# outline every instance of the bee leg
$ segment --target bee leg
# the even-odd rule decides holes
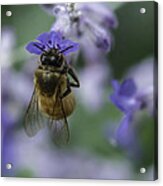
[[[80,85],[73,82],[70,82],[70,86],[73,87],[80,87]]]
[[[73,68],[69,66],[68,70],[68,74],[71,76],[74,81],[75,82],[69,82],[69,85],[72,87],[80,87],[80,83],[76,74]]]
[[[65,91],[60,97],[62,99],[71,93],[71,90],[69,81],[67,81],[67,89]]]

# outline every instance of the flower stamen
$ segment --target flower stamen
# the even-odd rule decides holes
[[[47,51],[45,50],[45,46],[42,46],[42,47],[35,43],[33,45],[42,51],[47,54]]]
[[[59,52],[62,53],[63,53],[68,50],[74,47],[72,46],[70,46],[66,48]]]

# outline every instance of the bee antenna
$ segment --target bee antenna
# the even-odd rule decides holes
[[[62,53],[63,53],[73,47],[74,46],[70,46],[60,51]]]
[[[34,42],[34,46],[35,46],[41,50],[43,52],[47,54],[47,51],[42,48],[44,47],[41,47],[35,43]]]

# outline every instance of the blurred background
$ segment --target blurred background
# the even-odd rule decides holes
[[[24,131],[24,116],[33,91],[33,75],[37,66],[37,56],[31,55],[24,48],[27,43],[43,32],[49,31],[55,21],[55,17],[49,14],[39,5],[8,5],[2,6],[2,11],[1,15],[2,19],[1,48],[2,106],[1,112],[2,130],[2,176],[35,177],[76,178],[113,179],[126,179],[153,180],[155,169],[154,161],[155,141],[155,122],[149,110],[142,110],[137,116],[133,125],[135,137],[133,143],[125,149],[117,145],[113,137],[113,133],[118,126],[122,117],[122,113],[110,102],[109,95],[112,93],[111,80],[116,79],[120,81],[132,74],[138,86],[146,89],[148,85],[153,86],[154,58],[154,9],[153,2],[143,2],[133,3],[108,3],[108,7],[112,10],[117,18],[118,24],[117,28],[112,31],[112,49],[107,55],[107,59],[105,62],[99,61],[99,64],[95,63],[91,66],[83,60],[82,53],[74,64],[74,66],[81,82],[81,88],[74,90],[76,98],[77,104],[75,111],[68,119],[71,135],[69,144],[65,147],[59,148],[54,145],[48,133],[48,129],[44,129],[32,138],[28,138]],[[141,15],[139,11],[142,7],[146,8],[147,12]],[[146,167],[146,173],[140,174],[140,167]],[[7,162],[13,165],[11,170],[6,169]],[[7,17],[5,12],[10,10],[13,16]],[[130,133],[128,139],[130,142]]]

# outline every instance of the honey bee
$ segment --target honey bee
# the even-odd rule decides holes
[[[43,52],[40,56],[39,65],[35,72],[34,77],[34,89],[31,100],[27,109],[25,117],[25,130],[27,135],[31,137],[35,135],[42,128],[46,125],[50,128],[55,143],[61,145],[59,144],[64,144],[68,143],[70,136],[67,118],[74,111],[75,105],[75,99],[74,94],[71,89],[71,87],[80,87],[80,83],[74,70],[67,62],[63,54],[68,48],[67,47],[64,51],[60,51],[54,48],[48,51],[46,51],[40,48]]]

